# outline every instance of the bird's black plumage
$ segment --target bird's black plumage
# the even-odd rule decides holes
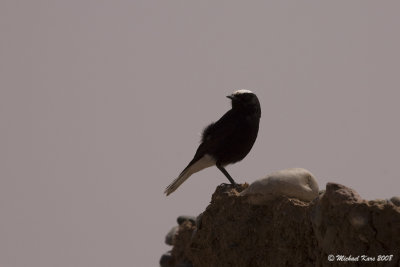
[[[203,169],[211,166],[216,165],[233,185],[235,182],[225,169],[225,166],[242,160],[250,151],[257,137],[259,127],[259,123],[261,115],[261,109],[259,101],[256,95],[248,90],[239,90],[228,96],[232,101],[232,108],[226,113],[216,122],[209,125],[204,129],[202,136],[201,143],[197,150],[193,159],[175,180],[166,188],[165,193],[168,195],[175,191],[190,175]]]

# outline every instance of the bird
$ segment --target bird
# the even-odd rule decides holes
[[[219,120],[210,124],[204,128],[200,144],[193,158],[174,181],[167,186],[164,192],[167,196],[172,193],[193,174],[211,166],[216,166],[226,177],[233,186],[237,185],[235,181],[225,169],[227,165],[235,163],[245,158],[252,148],[256,140],[258,133],[261,114],[261,107],[258,97],[252,91],[245,89],[240,89],[227,96],[231,101],[231,109],[224,114]]]

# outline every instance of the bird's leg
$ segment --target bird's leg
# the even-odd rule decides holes
[[[237,186],[236,182],[233,179],[229,174],[224,167],[218,164],[216,165],[219,170],[225,175],[232,185]]]

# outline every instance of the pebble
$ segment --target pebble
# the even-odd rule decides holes
[[[183,216],[179,216],[177,219],[177,222],[180,226],[183,222],[187,221],[189,221],[192,222],[195,226],[196,221],[196,217],[194,216],[188,216],[182,215]]]
[[[165,238],[165,242],[167,245],[171,245],[172,247],[173,243],[173,239],[179,228],[179,226],[174,226],[168,233]]]
[[[159,263],[161,267],[172,267],[173,265],[172,266],[173,260],[173,256],[172,258],[171,252],[167,252],[163,254],[160,259]]]

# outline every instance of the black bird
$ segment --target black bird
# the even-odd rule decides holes
[[[261,115],[261,109],[259,101],[256,95],[249,90],[241,89],[226,97],[231,98],[232,108],[221,117],[218,121],[207,126],[202,133],[201,143],[198,148],[193,159],[174,181],[166,188],[164,192],[167,196],[173,192],[187,179],[193,174],[203,169],[216,165],[219,170],[226,176],[232,185],[237,185],[233,179],[225,169],[225,166],[242,160],[250,151],[257,137],[259,127],[259,123]]]

